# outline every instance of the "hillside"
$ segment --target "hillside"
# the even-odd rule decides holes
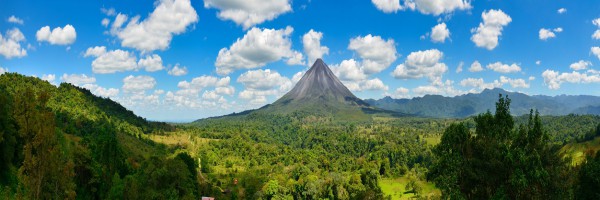
[[[578,114],[598,114],[600,105],[600,97],[585,95],[566,95],[552,96],[536,95],[530,96],[522,93],[514,92],[509,92],[499,88],[493,89],[485,89],[481,93],[475,94],[471,93],[454,97],[446,97],[438,95],[427,95],[410,99],[394,99],[390,97],[386,97],[378,100],[370,99],[364,101],[376,107],[383,109],[421,116],[432,117],[444,117],[461,118],[476,115],[493,109],[495,105],[493,102],[497,99],[499,94],[503,94],[507,95],[512,99],[511,110],[512,114],[519,116],[520,115],[529,114],[530,109],[537,109],[541,115],[565,115],[573,113]]]
[[[2,157],[0,163],[0,196],[4,199],[133,199],[195,198],[197,192],[194,162],[187,162],[192,158],[185,154],[174,155],[165,145],[155,143],[149,139],[148,133],[159,133],[176,130],[166,123],[149,122],[111,100],[94,96],[88,90],[64,83],[57,87],[35,77],[28,77],[14,73],[0,74],[0,153]]]

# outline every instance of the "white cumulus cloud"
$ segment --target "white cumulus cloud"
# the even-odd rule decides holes
[[[478,62],[480,61],[474,61],[472,65],[471,63],[471,67],[469,67],[469,71],[472,72],[478,72],[483,71],[483,66],[482,68],[481,63]]]
[[[18,24],[23,25],[24,23],[25,22],[21,19],[13,15],[11,15],[7,20],[7,22]]]
[[[63,74],[61,78],[62,81],[65,82],[70,83],[74,85],[81,86],[87,84],[91,84],[96,82],[96,79],[93,77],[88,76],[84,74],[73,74],[67,75],[69,74]]]
[[[288,78],[279,74],[278,72],[267,69],[263,70],[259,69],[255,70],[248,71],[244,73],[238,77],[237,82],[241,83],[245,86],[245,90],[239,93],[239,98],[247,100],[252,104],[262,104],[266,103],[266,96],[281,96],[292,88],[292,81]]]
[[[111,97],[116,97],[119,93],[119,89],[113,88],[105,88],[100,86],[96,84],[84,84],[82,87],[87,89],[91,91],[94,94],[98,96],[110,98]]]
[[[501,63],[502,62],[494,62],[496,63],[491,63],[486,66],[486,68],[487,68],[500,73],[512,73],[521,71],[521,67],[515,63],[514,63],[510,65]]]
[[[573,63],[570,65],[570,68],[577,71],[578,70],[582,70],[586,69],[590,66],[592,66],[592,63],[589,61],[580,60],[580,61]]]
[[[431,50],[419,51],[410,53],[407,57],[405,62],[397,66],[395,70],[391,74],[396,78],[401,79],[415,79],[425,77],[429,78],[432,81],[441,79],[442,74],[446,72],[449,68],[445,64],[440,62],[443,56],[442,52],[436,49],[429,49]]]
[[[581,73],[577,71],[560,73],[560,72],[548,69],[543,72],[542,76],[544,79],[544,83],[551,89],[555,90],[560,88],[561,84],[566,82],[569,83],[600,83],[600,74],[596,73],[591,70],[585,73]]]
[[[493,82],[489,82],[489,83],[484,81],[483,78],[468,78],[461,80],[460,85],[464,87],[470,87],[477,88],[481,90],[486,89],[499,88],[506,84],[508,84],[513,88],[529,88],[530,86],[529,82],[523,79],[517,79],[509,78],[504,76],[500,76],[499,80],[494,80]],[[529,81],[533,80],[535,78],[533,77],[529,77]]]
[[[457,67],[456,72],[457,73],[459,73],[463,71],[464,62],[462,60]]]
[[[106,53],[106,47],[104,46],[96,46],[94,47],[89,47],[84,54],[84,57],[90,57],[90,56],[94,57],[98,57]]]
[[[394,13],[400,10],[403,10],[407,8],[401,4],[400,0],[372,0],[373,5],[374,4],[376,8],[384,12],[385,13]]]
[[[121,26],[126,22],[128,17],[122,14],[118,14],[113,22],[111,29],[111,33],[120,39],[122,47],[130,47],[145,52],[157,50],[164,50],[168,48],[174,35],[178,35],[184,33],[188,27],[198,21],[198,16],[195,9],[192,6],[190,0],[157,0],[155,10],[145,19],[140,22],[140,16],[132,17],[124,27]]]
[[[600,40],[600,18],[599,18],[592,20],[593,25],[594,25],[598,27],[598,30],[595,31],[592,36],[593,39]]]
[[[240,40],[240,38],[228,48],[222,48],[219,52],[215,63],[217,73],[221,75],[226,75],[231,73],[236,70],[243,69],[249,69],[261,67],[268,63],[277,61],[283,58],[292,59],[297,57],[297,52],[291,49],[292,44],[290,38],[293,28],[288,26],[284,29],[267,29],[251,28]]]
[[[600,40],[600,29],[598,30],[596,30],[592,36],[593,39]]]
[[[334,73],[342,82],[348,89],[352,91],[357,92],[368,90],[388,90],[388,86],[383,83],[379,78],[368,79],[368,75],[364,73],[363,69],[358,62],[353,59],[343,60],[340,64],[331,66],[331,69]]]
[[[362,59],[361,65],[363,70],[366,74],[371,74],[378,73],[384,70],[390,66],[397,58],[396,53],[395,43],[393,39],[384,40],[379,36],[374,36],[370,34],[364,37],[360,36],[351,39],[349,44],[348,49],[355,51]]]
[[[4,36],[0,33],[0,55],[3,55],[6,59],[10,59],[14,57],[19,58],[23,57],[27,55],[27,51],[23,48],[22,49],[21,44],[25,39],[25,38],[23,34],[19,29],[15,28],[8,30]]]
[[[181,68],[179,64],[176,64],[172,69],[168,71],[169,76],[170,75],[177,76],[182,76],[187,74],[188,72],[187,67],[183,66]]]
[[[368,80],[362,82],[359,84],[359,88],[354,91],[360,91],[369,90],[373,91],[374,90],[382,90],[386,91],[388,90],[388,86],[383,83],[379,78],[376,78]]]
[[[468,10],[472,8],[469,0],[410,0],[404,3],[410,6],[412,6],[413,3],[415,8],[424,14],[430,14],[436,16],[442,14],[446,14],[454,12],[456,10]]]
[[[293,51],[291,56],[287,59],[286,64],[291,65],[303,65],[305,64],[304,59],[304,55],[301,53],[297,51]]]
[[[506,84],[506,83],[510,84],[512,88],[529,88],[530,86],[530,84],[523,79],[514,79],[503,76],[501,76],[500,79],[500,83]]]
[[[214,93],[221,95],[231,95],[235,92],[235,88],[229,85],[230,83],[230,77],[219,78],[211,76],[204,75],[199,77],[193,78],[190,82],[186,81],[182,81],[178,83],[179,90],[173,93],[172,100],[176,101],[180,105],[186,105],[192,107],[196,107],[203,104],[202,102],[198,102],[198,97],[201,91],[208,88],[214,88]]]
[[[436,16],[443,14],[450,14],[456,10],[468,10],[472,8],[470,1],[466,0],[372,0],[372,2],[376,8],[386,13],[394,13],[400,10],[404,10],[408,9],[413,10],[417,10],[423,14],[430,14]]]
[[[36,32],[36,36],[37,40],[38,41],[42,42],[43,41],[49,42],[50,44],[57,45],[68,45],[74,43],[76,39],[77,34],[75,29],[72,25],[68,24],[63,27],[64,28],[58,27],[54,28],[51,32],[49,26],[45,26],[41,28]]]
[[[592,54],[598,57],[599,60],[600,58],[600,47],[591,47],[591,50]]]
[[[567,12],[567,9],[565,8],[561,8],[557,10],[557,13],[562,14]]]
[[[304,35],[302,39],[304,48],[304,52],[305,52],[308,58],[307,63],[309,66],[313,64],[317,58],[321,58],[329,53],[329,48],[325,46],[321,46],[321,39],[323,38],[323,34],[322,32],[318,32],[311,29],[310,31],[305,34]]]
[[[105,74],[119,72],[129,71],[134,70],[138,70],[137,59],[133,53],[128,51],[121,50],[119,49],[106,52],[105,47],[99,47],[97,46],[88,48],[84,56],[93,56],[97,58],[92,62],[92,72],[99,74]]]
[[[47,81],[52,84],[54,84],[54,82],[56,79],[56,78],[55,74],[44,74],[41,79]]]
[[[471,32],[474,33],[470,39],[475,43],[477,47],[481,47],[490,50],[492,50],[498,46],[499,40],[499,36],[501,36],[503,28],[509,24],[513,19],[501,10],[495,10],[493,9],[488,11],[483,11],[482,16],[483,22],[479,24],[479,27],[472,29]]]
[[[164,69],[162,59],[159,55],[155,54],[151,55],[146,56],[146,58],[140,59],[138,62],[138,67],[142,68],[146,68],[144,69],[149,72],[153,72],[158,71]]]
[[[237,24],[242,25],[244,29],[247,29],[261,23],[275,19],[280,15],[292,11],[292,8],[289,0],[204,0],[204,8],[215,8],[219,10],[218,17],[223,20],[231,20]]]
[[[123,79],[123,84],[122,89],[127,93],[143,93],[147,90],[152,89],[154,88],[156,84],[156,80],[152,77],[143,75],[137,76],[130,75]]]
[[[109,27],[107,26],[110,24],[110,20],[107,18],[105,18],[101,21],[101,25],[105,27]]]
[[[398,87],[394,92],[395,93],[390,94],[388,93],[384,95],[388,96],[392,96],[390,97],[398,99],[403,98],[407,98],[411,97],[409,95],[410,90],[406,88],[402,87]]]
[[[464,87],[472,87],[481,89],[490,89],[498,87],[500,87],[503,85],[498,81],[497,80],[495,81],[490,83],[486,83],[483,78],[467,78],[460,81],[460,85]]]
[[[433,42],[440,43],[444,43],[446,39],[450,37],[450,32],[447,27],[445,23],[440,23],[432,28],[430,35],[430,37]]]
[[[413,89],[412,88],[413,93],[417,96],[423,96],[429,94],[437,95],[450,96],[455,96],[463,94],[467,92],[454,88],[454,82],[450,80],[443,81],[439,80],[436,81],[432,81],[430,85],[419,86]]]
[[[337,77],[343,81],[358,81],[363,80],[367,78],[367,76],[362,70],[360,66],[360,63],[354,60],[355,59],[350,59],[348,60],[344,60],[338,65],[333,65],[332,64],[331,69]]]
[[[559,27],[552,30],[543,28],[539,30],[539,39],[542,40],[546,41],[547,39],[556,37],[556,33],[559,33],[563,31],[564,30],[560,27]]]
[[[259,90],[269,90],[286,84],[291,83],[290,79],[281,75],[277,71],[272,71],[269,69],[264,70],[254,70],[248,71],[240,75],[237,81],[243,84],[247,88]]]

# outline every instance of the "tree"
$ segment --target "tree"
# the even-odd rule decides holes
[[[434,149],[433,152],[438,158],[438,159],[431,168],[428,177],[433,180],[440,189],[444,192],[443,195],[450,199],[463,199],[464,197],[461,191],[460,182],[464,176],[462,168],[465,166],[468,150],[467,146],[471,136],[467,127],[461,123],[456,124],[452,124],[447,128],[442,136],[441,141]]]
[[[264,194],[265,194],[267,199],[271,199],[277,195],[279,194],[280,188],[279,184],[277,180],[270,180],[269,182],[264,185],[263,189],[262,189]]]
[[[600,153],[596,153],[594,157],[588,155],[586,162],[582,165],[578,175],[579,181],[576,190],[576,199],[600,199]]]
[[[428,176],[442,190],[444,198],[457,199],[537,199],[566,198],[568,188],[558,183],[565,165],[556,149],[549,144],[547,135],[543,130],[541,120],[537,112],[530,111],[528,124],[515,128],[513,119],[510,113],[510,98],[499,96],[494,116],[489,112],[475,116],[476,129],[474,133],[469,131],[464,124],[454,124],[447,128],[439,145],[435,147],[434,152],[436,159]]]
[[[73,169],[73,162],[65,157],[60,147],[54,122],[54,115],[46,106],[49,96],[47,92],[42,92],[37,95],[31,88],[26,88],[24,92],[15,99],[15,115],[20,136],[25,139],[25,144],[23,148],[24,156],[23,163],[19,170],[19,178],[25,191],[24,194],[27,199],[74,199],[75,195],[73,179],[74,174]]]
[[[12,98],[4,88],[0,86],[0,188],[3,185],[9,185],[13,190],[17,183],[16,178],[14,174],[15,165],[18,164],[16,156],[20,151],[18,147],[18,136],[14,127],[14,120],[12,116]]]

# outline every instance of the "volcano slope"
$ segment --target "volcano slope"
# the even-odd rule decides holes
[[[228,115],[226,116],[233,116],[246,115],[252,113],[256,114],[295,115],[308,116],[325,117],[341,121],[370,121],[375,115],[396,116],[406,116],[397,112],[389,111],[373,107],[364,101],[355,96],[335,75],[322,59],[317,59],[311,67],[296,84],[292,90],[273,103],[254,110],[245,111],[240,113]]]

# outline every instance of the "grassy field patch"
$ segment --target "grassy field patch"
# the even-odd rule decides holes
[[[386,196],[390,196],[394,199],[410,199],[416,196],[414,193],[406,193],[406,186],[411,180],[407,177],[402,177],[398,178],[383,178],[379,180],[379,185]],[[441,195],[441,191],[436,188],[434,184],[424,181],[417,181],[417,183],[422,189],[421,196],[437,196]]]

